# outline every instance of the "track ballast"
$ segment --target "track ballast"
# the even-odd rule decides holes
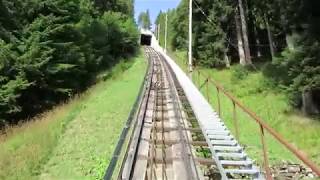
[[[229,148],[238,147],[238,144],[235,145],[229,144],[229,140],[235,139],[229,134],[211,137],[201,128],[185,95],[173,71],[162,55],[150,47],[145,47],[146,55],[149,61],[149,66],[144,85],[144,90],[136,109],[135,116],[130,126],[131,131],[127,148],[121,166],[117,179],[152,180],[177,180],[218,179],[261,179],[259,170],[255,169],[252,163],[244,153],[244,157],[232,157],[238,154],[243,154],[242,149],[230,152]],[[221,150],[213,149],[217,140],[219,146],[226,147]],[[219,142],[226,141],[227,137],[228,141],[225,145]],[[213,129],[212,132],[221,131],[221,129]],[[221,157],[216,157],[218,153]]]

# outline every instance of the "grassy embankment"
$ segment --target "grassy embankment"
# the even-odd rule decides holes
[[[110,78],[97,84],[85,93],[54,109],[18,127],[9,128],[6,135],[0,135],[0,179],[101,179],[106,167],[110,160],[116,143],[125,121],[137,95],[146,67],[146,63],[141,53],[134,61],[119,64],[113,68]]]
[[[318,120],[302,116],[300,113],[292,109],[288,103],[288,100],[284,92],[268,87],[266,84],[268,80],[263,76],[261,72],[250,72],[248,76],[243,79],[234,80],[233,77],[234,66],[229,69],[218,70],[214,69],[202,68],[199,70],[204,74],[206,74],[224,86],[226,90],[227,90],[233,94],[244,104],[264,120],[268,124],[278,132],[290,142],[307,154],[310,159],[320,165],[320,121]],[[238,109],[237,114],[239,120],[240,138],[240,143],[244,145],[250,155],[260,163],[262,159],[262,154],[261,152],[262,146],[260,142],[259,128],[255,122]],[[273,165],[284,160],[295,161],[295,158],[269,135],[266,137],[270,160]],[[232,103],[226,97],[221,95],[222,116],[228,127],[235,133],[232,112]],[[187,70],[186,59],[186,52],[175,52],[171,54],[182,69]],[[210,103],[217,109],[217,97],[215,87],[210,85]],[[193,80],[198,81],[198,76],[195,72],[193,75]],[[203,84],[205,78],[200,78],[200,84]],[[204,94],[205,86],[201,89]],[[199,86],[198,82],[196,84]]]

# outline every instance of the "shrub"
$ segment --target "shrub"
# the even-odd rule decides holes
[[[295,43],[295,47],[293,49],[287,48],[282,52],[280,57],[276,58],[268,68],[270,71],[265,70],[265,74],[270,77],[276,80],[278,84],[286,87],[289,96],[293,105],[299,107],[301,104],[301,95],[303,91],[309,91],[314,92],[320,90],[320,52],[319,54],[320,45],[318,41],[307,37],[302,35]]]
[[[235,83],[238,81],[244,80],[249,74],[249,68],[247,66],[237,65],[233,67],[231,73],[231,81]]]

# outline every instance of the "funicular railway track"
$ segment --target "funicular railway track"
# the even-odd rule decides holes
[[[175,87],[173,79],[166,64],[161,60],[161,56],[151,48],[146,47],[146,52],[149,58],[151,64],[151,68],[149,74],[149,87],[144,101],[145,105],[141,110],[142,117],[141,128],[137,128],[136,135],[138,138],[132,141],[124,167],[122,171],[121,179],[200,179],[196,161],[192,151],[192,146],[189,144],[191,136],[188,132],[187,125],[182,111],[178,93]]]
[[[163,56],[150,47],[145,47],[146,54],[149,60],[149,69],[147,75],[143,93],[140,102],[136,111],[136,117],[133,121],[132,132],[129,138],[130,139],[121,166],[117,179],[155,180],[162,179],[166,180],[209,179],[263,179],[259,171],[247,157],[240,146],[233,139],[229,132],[219,127],[220,123],[216,121],[217,129],[210,129],[210,133],[200,126],[186,97],[183,90],[169,65],[165,61]],[[214,143],[218,149],[213,149]]]

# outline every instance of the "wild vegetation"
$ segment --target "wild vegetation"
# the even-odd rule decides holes
[[[137,47],[138,33],[133,17],[133,0],[121,0],[110,1],[92,0],[32,0],[28,1],[18,0],[0,0],[0,9],[1,13],[0,20],[0,126],[10,123],[15,123],[20,119],[27,118],[53,106],[79,92],[84,90],[95,81],[95,77],[99,72],[115,65],[120,59],[128,57],[135,52]]]
[[[297,110],[292,109],[285,92],[281,91],[276,87],[270,84],[269,79],[263,75],[262,71],[254,71],[246,70],[240,65],[234,65],[227,69],[214,69],[206,67],[198,67],[199,71],[206,75],[199,78],[197,73],[193,73],[193,80],[202,92],[204,96],[207,96],[205,81],[207,76],[217,81],[229,92],[235,96],[247,107],[254,112],[288,141],[307,154],[309,158],[320,166],[320,156],[319,151],[320,145],[319,141],[320,131],[320,121],[310,118],[305,116]],[[262,165],[262,147],[260,142],[259,127],[257,123],[247,115],[239,109],[236,109],[240,134],[239,139],[240,143],[245,147],[246,151],[258,164]],[[271,165],[277,165],[284,162],[299,162],[294,156],[272,137],[268,135],[266,139]],[[221,116],[229,129],[235,134],[235,129],[233,115],[233,105],[231,101],[220,92],[220,99],[222,112]],[[188,67],[185,60],[187,59],[186,52],[181,51],[177,51],[171,54],[185,72],[188,72]],[[211,84],[209,84],[209,101],[216,110],[218,109],[217,94],[216,88]]]
[[[137,95],[146,70],[146,65],[143,54],[140,54],[140,56],[129,61],[119,63],[112,68],[112,71],[106,71],[106,74],[102,74],[101,79],[99,83],[80,95],[46,113],[39,115],[30,121],[14,127],[6,129],[7,133],[4,135],[0,135],[0,179],[101,179],[110,160],[123,125],[127,117]]]
[[[320,15],[318,9],[320,6],[319,1],[313,0],[309,1],[305,0],[279,0],[270,2],[266,0],[239,0],[235,1],[225,0],[193,0],[193,37],[194,65],[199,66],[213,68],[223,68],[233,64],[241,64],[244,66],[251,66],[251,68],[242,68],[239,72],[249,69],[255,70],[260,69],[261,61],[264,65],[262,71],[265,77],[269,79],[270,83],[278,87],[288,95],[288,100],[293,107],[301,109],[304,114],[320,114],[320,83],[320,57],[319,53],[320,31],[319,25]],[[182,0],[178,7],[168,12],[169,18],[169,34],[173,34],[167,38],[171,43],[171,50],[186,50],[188,42],[188,0]],[[163,17],[165,13],[160,12],[156,23],[163,27],[165,23]],[[164,34],[160,28],[160,43],[163,43]]]

